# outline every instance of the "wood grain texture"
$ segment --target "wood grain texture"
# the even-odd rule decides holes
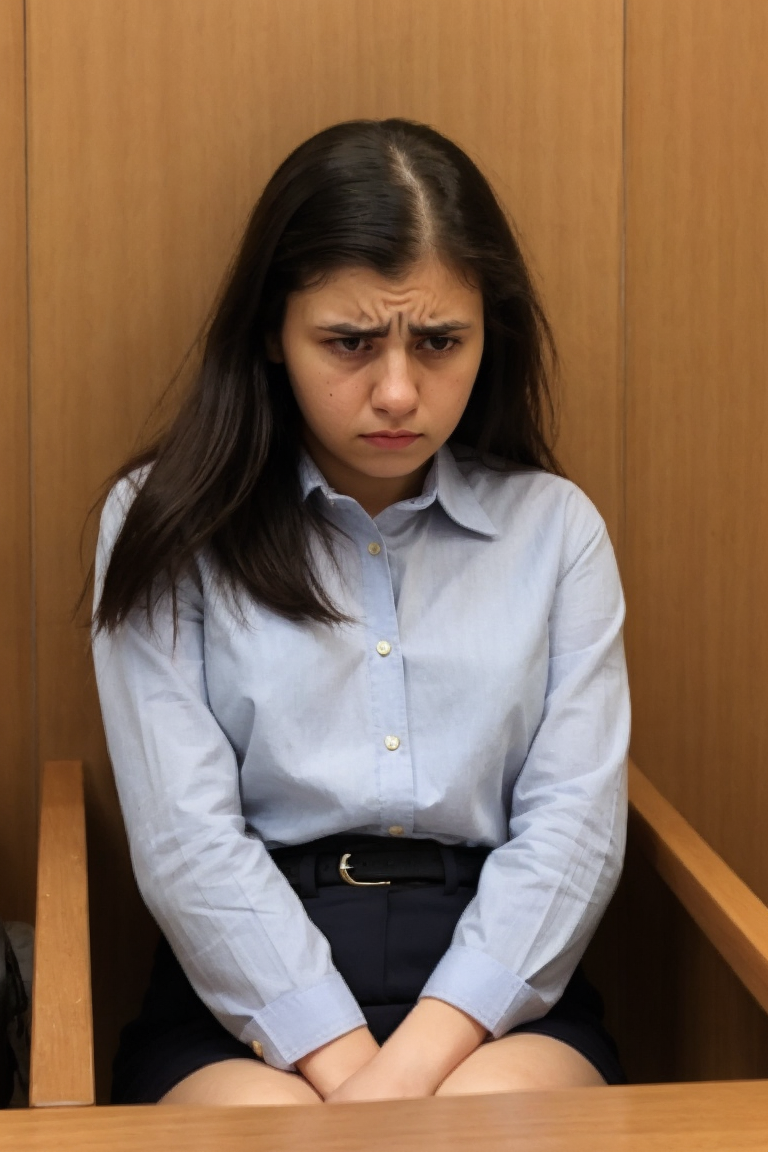
[[[768,617],[764,610],[768,539],[768,459],[763,446],[768,420],[768,68],[768,7],[763,0],[628,0],[626,68],[626,400],[627,490],[623,564],[628,606],[626,637],[634,705],[633,756],[660,790],[760,899],[768,902],[768,854],[764,849],[764,815],[768,808],[768,713],[764,701],[768,672]],[[744,1000],[735,1019],[727,1019],[725,1006],[735,994],[720,980],[700,979],[694,965],[687,992],[709,1006],[708,1029],[695,1040],[700,1052],[716,1051],[723,1065],[743,1066],[738,1036],[762,1029],[763,1070],[768,1043],[768,1021]]]
[[[764,1010],[768,1013],[768,909],[665,799],[636,766],[630,763],[629,769],[631,833],[648,859],[710,941]]]
[[[635,757],[670,800],[761,898],[768,900],[768,862],[760,813],[768,811],[768,711],[764,704],[768,674],[768,616],[763,609],[768,558],[768,456],[763,449],[768,422],[768,68],[768,6],[761,0],[675,0],[640,0],[629,5],[627,144],[627,386],[628,390],[626,583],[629,603],[628,632],[636,722]]]
[[[31,1152],[55,1147],[63,1152],[86,1147],[93,1152],[136,1152],[152,1146],[168,1152],[253,1152],[292,1152],[303,1147],[318,1152],[418,1152],[430,1147],[446,1152],[505,1152],[514,1147],[530,1152],[710,1152],[764,1152],[768,1117],[768,1082],[597,1088],[550,1092],[319,1107],[245,1108],[134,1107],[54,1110],[9,1114],[0,1121],[0,1150],[23,1147]]]
[[[146,972],[149,936],[131,880],[87,654],[87,636],[74,630],[68,617],[83,574],[76,545],[86,511],[103,481],[134,445],[148,415],[202,324],[253,201],[276,164],[301,140],[322,127],[345,118],[401,115],[431,122],[466,146],[484,167],[516,218],[540,278],[562,352],[565,382],[564,459],[617,532],[620,487],[619,384],[622,26],[621,0],[334,0],[67,0],[29,0],[31,293],[35,323],[32,353],[35,465],[35,537],[38,560],[38,714],[42,755],[85,757],[88,764],[96,1013],[108,1052],[117,1023],[132,1009]]]
[[[34,904],[34,853],[36,790],[33,768],[32,706],[32,644],[29,461],[25,132],[24,35],[24,0],[0,0],[0,249],[0,395],[3,399],[0,427],[0,685],[0,916],[31,921]]]
[[[606,1025],[617,1042],[623,1066],[631,1084],[744,1079],[768,1076],[768,1039],[765,1015],[644,855],[631,833],[621,882],[584,960],[587,973],[602,993],[606,1010]]]
[[[94,1103],[93,1045],[88,912],[87,861],[82,763],[77,761],[46,762],[42,776],[33,993],[32,998],[32,1038],[30,1084],[30,1103],[34,1108],[61,1105],[86,1105]]]

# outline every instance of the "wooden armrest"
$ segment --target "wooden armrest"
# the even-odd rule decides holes
[[[30,1100],[31,1106],[89,1105],[94,1103],[93,1048],[85,826],[82,762],[76,761],[47,761],[43,770],[38,857],[37,896],[32,1005]]]
[[[764,1010],[768,1012],[768,909],[658,791],[637,767],[629,762],[630,832],[654,867],[727,963]]]

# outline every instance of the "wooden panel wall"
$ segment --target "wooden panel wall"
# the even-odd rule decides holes
[[[469,148],[495,180],[535,257],[562,347],[568,393],[566,458],[616,530],[619,504],[619,354],[621,158],[622,10],[617,0],[361,0],[71,0],[28,0],[30,111],[30,193],[36,541],[38,564],[38,720],[42,755],[88,758],[98,1022],[103,1054],[144,973],[135,964],[138,914],[128,872],[83,635],[76,635],[68,616],[82,576],[76,543],[85,513],[105,476],[121,462],[202,321],[248,211],[266,177],[288,150],[321,126],[356,116],[400,115],[431,122]]]
[[[0,554],[0,917],[32,921],[34,905],[35,777],[33,766],[31,651],[32,647],[29,457],[29,401],[27,359],[27,306],[24,27],[24,0],[0,0],[0,271]]]
[[[768,265],[768,4],[761,0],[629,0],[627,32],[626,181],[626,419],[627,471],[624,570],[629,610],[627,638],[634,703],[634,757],[656,784],[762,899],[768,902],[768,853],[765,849],[765,820],[768,809],[768,615],[764,609],[768,558]],[[707,1076],[721,1063],[735,1075],[768,1075],[768,1021],[717,965],[706,948],[694,938],[692,948],[671,956],[668,987],[676,988],[674,1013],[684,1040],[677,1066],[678,1075]]]
[[[763,616],[766,392],[768,5],[762,0],[522,0],[101,0],[0,0],[0,201],[10,209],[0,225],[3,265],[0,299],[4,417],[0,424],[0,907],[7,916],[31,910],[34,826],[33,731],[41,756],[87,758],[97,1032],[102,1097],[117,1024],[135,1004],[152,938],[132,884],[89,665],[87,637],[70,619],[84,569],[77,549],[81,525],[103,479],[135,445],[144,421],[198,332],[259,186],[291,147],[325,124],[355,116],[402,115],[431,122],[465,146],[482,163],[516,219],[540,279],[561,349],[564,373],[563,460],[601,509],[621,550],[629,608],[627,635],[635,710],[634,756],[643,769],[764,899],[768,900],[768,859],[760,844],[767,789],[761,763],[768,739],[762,693],[768,665],[768,633]],[[694,931],[633,858],[595,954],[619,1031],[636,1047],[630,1071],[640,1078],[768,1074],[768,1027]],[[29,453],[24,162],[24,7],[27,31],[32,457]],[[34,624],[31,617],[30,493],[33,497]],[[622,244],[626,263],[626,325],[621,314]],[[35,713],[30,658],[34,642]]]

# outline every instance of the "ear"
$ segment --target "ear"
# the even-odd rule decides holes
[[[277,333],[267,333],[265,337],[265,344],[267,359],[274,363],[284,363],[284,358],[281,339]]]

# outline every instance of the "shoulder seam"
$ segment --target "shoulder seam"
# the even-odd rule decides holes
[[[559,578],[557,583],[560,584],[572,570],[600,533],[603,528],[602,522],[597,526],[586,542]]]

